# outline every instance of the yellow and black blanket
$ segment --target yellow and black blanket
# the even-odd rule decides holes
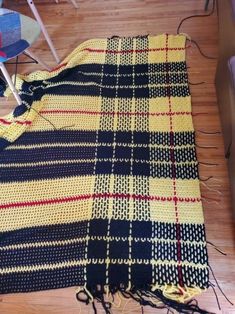
[[[82,294],[86,294],[86,303],[95,299],[100,300],[108,314],[111,302],[108,296],[118,291],[145,305],[160,306],[157,300],[183,313],[193,310],[199,313],[207,313],[188,301],[208,287],[208,265],[203,216],[199,185],[194,133],[191,110],[191,101],[185,59],[185,36],[164,35],[90,40],[82,44],[65,59],[63,64],[51,72],[41,71],[18,77],[17,83],[23,103],[7,116],[0,119],[0,293],[25,292],[73,286],[78,286],[77,298],[85,301]]]

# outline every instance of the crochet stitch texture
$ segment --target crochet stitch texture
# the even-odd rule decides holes
[[[191,111],[191,102],[185,58],[185,37],[181,35],[165,35],[88,40],[70,54],[58,68],[51,72],[38,71],[26,76],[20,76],[17,80],[23,102],[14,112],[0,119],[0,178],[1,182],[0,221],[0,293],[24,292],[72,286],[81,286],[96,298],[99,286],[102,291],[130,291],[134,296],[137,291],[148,291],[149,295],[159,293],[159,299],[166,303],[164,298],[181,303],[186,301],[208,287],[208,265],[203,216],[198,176],[198,166],[195,149],[195,142]],[[55,130],[43,116],[56,126]]]

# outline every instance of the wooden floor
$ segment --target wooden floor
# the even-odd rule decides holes
[[[214,85],[214,80],[216,61],[203,58],[193,46],[187,49],[187,57],[190,82],[194,83],[205,81],[204,85],[191,85],[193,112],[205,114],[195,116],[194,121],[197,138],[197,143],[201,146],[213,146],[217,148],[198,148],[198,161],[218,164],[218,166],[210,166],[200,165],[200,174],[201,178],[213,176],[208,182],[201,185],[206,225],[207,239],[212,242],[225,252],[227,256],[220,254],[212,246],[208,246],[210,262],[219,283],[225,294],[235,303],[235,227],[232,221],[232,214],[226,165],[223,152],[223,142],[221,134],[213,135],[206,135],[198,131],[205,131],[209,132],[220,131],[220,125]],[[175,33],[180,19],[186,16],[203,13],[204,0],[83,0],[78,0],[81,6],[77,11],[68,2],[60,0],[60,4],[55,4],[53,0],[41,1],[35,1],[59,54],[62,59],[80,43],[87,39],[117,35],[128,36],[144,34]],[[53,314],[93,313],[91,307],[84,306],[75,301],[75,288],[68,288],[35,293],[8,295],[0,295],[0,314],[7,314]],[[188,34],[199,43],[205,53],[213,56],[217,56],[217,17],[215,13],[213,17],[192,19],[185,22],[181,31]],[[235,308],[228,304],[219,291],[217,291],[222,310],[219,311],[213,291],[210,289],[198,298],[201,307],[213,312],[230,314],[235,312]],[[55,65],[47,45],[42,37],[35,45],[33,50],[51,65]],[[127,314],[132,313],[141,313],[140,307],[134,303],[123,300],[120,308],[113,306],[113,313]],[[8,1],[9,7],[26,14],[32,15],[24,0],[14,1]],[[15,103],[12,98],[7,101],[0,99],[0,114],[2,115],[11,110]],[[19,72],[24,73],[32,71],[38,68],[35,64],[20,67]],[[147,306],[143,313],[166,313],[166,310],[158,311]],[[98,305],[99,313],[104,313]],[[213,276],[210,281],[214,283]]]

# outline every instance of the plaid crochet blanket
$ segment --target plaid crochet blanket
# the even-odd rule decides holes
[[[132,297],[143,305],[159,306],[159,300],[165,305],[185,313],[193,310],[199,313],[206,313],[187,301],[208,287],[208,266],[203,215],[200,195],[194,133],[191,111],[191,103],[185,59],[185,36],[164,35],[90,40],[82,44],[53,72],[39,71],[26,76],[18,77],[17,84],[21,91],[22,103],[14,112],[0,119],[0,178],[1,182],[0,227],[0,293],[25,292],[78,285],[77,298],[88,303],[95,299],[101,302],[108,314],[111,303],[109,295],[117,292]]]

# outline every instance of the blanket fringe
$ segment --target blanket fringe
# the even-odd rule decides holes
[[[194,313],[207,314],[213,314],[200,308],[193,298],[197,295],[201,294],[202,290],[198,287],[184,287],[168,285],[163,286],[155,285],[140,288],[132,287],[130,288],[122,286],[118,287],[105,286],[87,287],[86,285],[76,290],[76,296],[77,300],[86,304],[90,304],[91,302],[95,314],[97,313],[95,302],[101,303],[106,314],[111,314],[111,309],[114,304],[115,307],[114,297],[119,296],[118,308],[120,305],[120,295],[127,299],[132,299],[139,303],[141,307],[146,306],[150,306],[157,309],[168,309],[169,312],[172,309],[184,314]]]

